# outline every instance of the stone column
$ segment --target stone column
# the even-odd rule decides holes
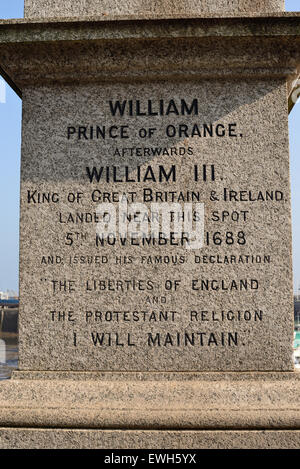
[[[20,253],[20,363],[11,381],[0,384],[0,447],[202,448],[299,447],[300,406],[299,377],[293,365],[293,314],[288,112],[294,101],[293,87],[299,75],[299,40],[300,14],[285,14],[282,1],[250,2],[246,1],[184,2],[178,7],[176,2],[129,2],[121,7],[113,2],[25,1],[26,20],[0,21],[0,71],[23,99]]]
[[[150,15],[168,17],[185,14],[196,16],[209,14],[220,15],[227,15],[243,13],[261,13],[280,12],[284,11],[284,0],[207,0],[184,0],[180,1],[172,0],[128,0],[125,2],[121,2],[109,0],[67,0],[63,2],[59,0],[25,0],[25,17],[32,18],[73,17],[105,16],[109,18],[118,15],[127,16],[131,15],[138,16]]]

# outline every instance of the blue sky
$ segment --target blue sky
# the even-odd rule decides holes
[[[21,101],[10,88],[6,86],[6,104],[0,104],[0,213],[1,219],[0,228],[0,291],[8,289],[18,290],[18,246],[19,194],[20,152],[21,136]],[[300,102],[295,107],[290,116],[291,175],[292,191],[293,235],[294,284],[300,283],[300,157]],[[13,18],[22,17],[24,0],[0,0],[0,18]],[[300,0],[286,0],[286,10],[291,11],[300,11]]]

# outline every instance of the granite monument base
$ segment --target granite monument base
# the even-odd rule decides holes
[[[238,2],[215,2],[216,17],[164,18],[138,15],[125,20],[94,17],[53,20],[5,20],[0,22],[0,71],[23,99],[23,120],[20,283],[20,371],[0,386],[0,448],[188,448],[298,448],[300,439],[300,373],[294,372],[292,356],[293,324],[291,228],[287,110],[294,104],[293,91],[299,76],[300,14],[254,12],[246,8],[240,16],[223,17],[218,8]],[[142,198],[147,184],[157,194],[193,190],[200,201],[208,205],[203,268],[192,255],[183,266],[141,265],[141,255],[174,255],[178,250],[135,245],[117,248],[101,245],[93,225],[69,234],[61,213],[71,213],[76,194],[81,213],[92,214],[101,200],[95,200],[94,191],[115,191],[118,203],[120,194],[137,191],[137,202],[150,203]],[[127,321],[144,315],[129,314],[159,304],[158,300],[182,313],[178,320],[155,323]],[[147,153],[150,146],[166,154],[150,162],[154,170],[174,167],[169,178],[135,177],[143,165],[152,171]],[[197,122],[209,129],[214,123],[239,132],[203,138],[198,130]],[[231,210],[250,215],[244,221],[225,223],[214,216]],[[78,266],[78,255],[95,257],[109,255],[111,263]],[[99,310],[120,312],[121,324],[99,323]],[[110,179],[111,170],[121,166],[130,177]],[[186,159],[175,153],[188,147],[192,154]],[[92,179],[90,169],[100,167],[98,182]],[[126,149],[138,148],[136,158],[126,157]],[[222,268],[214,262],[215,256],[227,256]],[[159,131],[144,144],[145,130]],[[236,264],[234,259],[244,256],[253,262]],[[154,297],[149,299],[144,287],[145,278]],[[180,290],[168,290],[173,280],[182,286]],[[202,338],[196,350],[191,332]],[[103,279],[110,279],[110,286],[103,294]],[[35,3],[27,1],[26,14],[34,15],[30,8]],[[215,310],[225,314],[220,326]],[[99,141],[94,141],[94,125],[98,126]],[[126,117],[120,106],[131,106]],[[183,348],[180,335],[188,331]],[[283,8],[282,2],[267,2],[275,6]],[[115,292],[113,286],[116,279],[121,288]],[[129,339],[119,343],[119,333]],[[130,288],[121,291],[125,279]],[[207,373],[189,370],[216,370]],[[202,311],[198,326],[198,307]],[[209,340],[201,343],[208,331]],[[261,265],[261,253],[267,262]],[[209,255],[213,264],[205,264]],[[79,194],[85,196],[81,206]],[[137,102],[133,116],[133,100]],[[101,181],[104,168],[107,176]]]
[[[157,448],[162,449],[221,448],[297,448],[300,443],[300,372],[228,373],[115,373],[15,372],[12,380],[2,384],[0,390],[0,448],[69,448],[138,449]]]

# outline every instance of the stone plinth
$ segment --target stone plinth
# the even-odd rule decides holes
[[[152,447],[167,447],[174,431],[178,434],[178,446],[221,447],[220,434],[224,439],[223,447],[293,447],[299,440],[299,374],[294,372],[292,353],[293,325],[291,235],[288,135],[288,97],[299,74],[300,14],[280,14],[246,17],[246,7],[242,18],[126,19],[13,20],[0,22],[0,61],[2,72],[23,99],[23,130],[21,184],[20,274],[20,369],[10,382],[0,384],[0,446],[13,446],[17,437],[45,446],[44,439],[60,428],[57,443],[49,442],[49,447],[95,446],[129,448],[145,445],[146,434]],[[144,243],[111,231],[110,242],[101,241],[98,227],[102,203],[110,204],[104,210],[120,209],[120,195],[131,194],[130,202],[139,203],[127,219],[139,231],[140,215],[153,202],[175,203],[180,220],[182,204],[193,201],[192,216],[203,244],[192,247],[186,233],[179,243],[163,234]],[[127,432],[133,432],[135,443]]]
[[[292,303],[291,240],[286,79],[297,75],[297,37],[292,37],[282,50],[280,28],[284,28],[283,17],[269,22],[269,30],[258,20],[221,20],[209,19],[144,22],[137,31],[135,22],[114,24],[103,22],[83,22],[80,29],[81,41],[77,36],[77,24],[69,23],[54,33],[55,24],[42,23],[44,42],[15,46],[15,62],[11,61],[11,49],[3,47],[2,62],[23,92],[23,124],[21,240],[20,370],[117,371],[292,371],[293,307]],[[118,210],[119,194],[134,193],[135,203],[164,202],[188,202],[195,193],[194,210],[200,210],[203,201],[205,214],[205,246],[188,250],[185,242],[145,242],[117,237],[101,244],[97,237],[97,211],[103,202],[112,202]],[[203,135],[203,123],[226,131],[221,135]],[[151,127],[156,134],[144,141],[139,131]],[[160,180],[161,167],[166,172],[173,171],[170,181]],[[91,180],[92,171],[105,171],[105,178]],[[69,196],[76,191],[81,194],[79,203],[73,204]],[[121,116],[113,109],[121,103],[128,107]],[[176,291],[167,291],[174,278],[177,282]],[[155,148],[163,154],[159,158],[150,154]],[[94,136],[97,127],[103,131],[99,138]],[[79,127],[89,134],[82,137],[78,133]],[[151,171],[151,182],[142,178]],[[112,127],[114,135],[102,135]],[[25,26],[19,24],[20,39]],[[26,59],[26,67],[19,66]],[[147,39],[138,40],[138,34]]]
[[[300,439],[300,412],[299,373],[155,373],[15,373],[13,381],[0,384],[0,448],[95,448],[110,449],[157,448],[163,449],[179,448],[192,449],[213,448],[225,449],[282,448],[298,448]]]

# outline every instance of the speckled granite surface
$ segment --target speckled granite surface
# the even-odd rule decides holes
[[[68,17],[92,15],[101,15],[105,16],[131,14],[140,15],[147,14],[153,17],[160,15],[171,14],[169,15],[190,13],[195,14],[208,13],[213,14],[218,13],[225,14],[227,13],[284,11],[284,0],[184,0],[180,1],[174,0],[128,0],[125,2],[119,2],[115,0],[67,0],[63,1],[57,0],[25,0],[25,17]]]
[[[134,430],[123,431],[119,430],[85,430],[63,429],[32,429],[0,428],[0,449],[7,449],[111,449],[166,449],[223,449],[300,449],[300,431],[285,430],[281,431],[221,431],[176,431],[168,430],[164,431]]]
[[[60,373],[52,380],[53,373],[40,374],[28,373],[19,378],[16,371],[12,380],[0,384],[0,427],[33,428],[78,428],[83,429],[180,430],[248,430],[259,429],[280,430],[289,429],[299,430],[300,422],[300,373],[124,373],[104,373],[96,377],[91,374],[77,376]]]

